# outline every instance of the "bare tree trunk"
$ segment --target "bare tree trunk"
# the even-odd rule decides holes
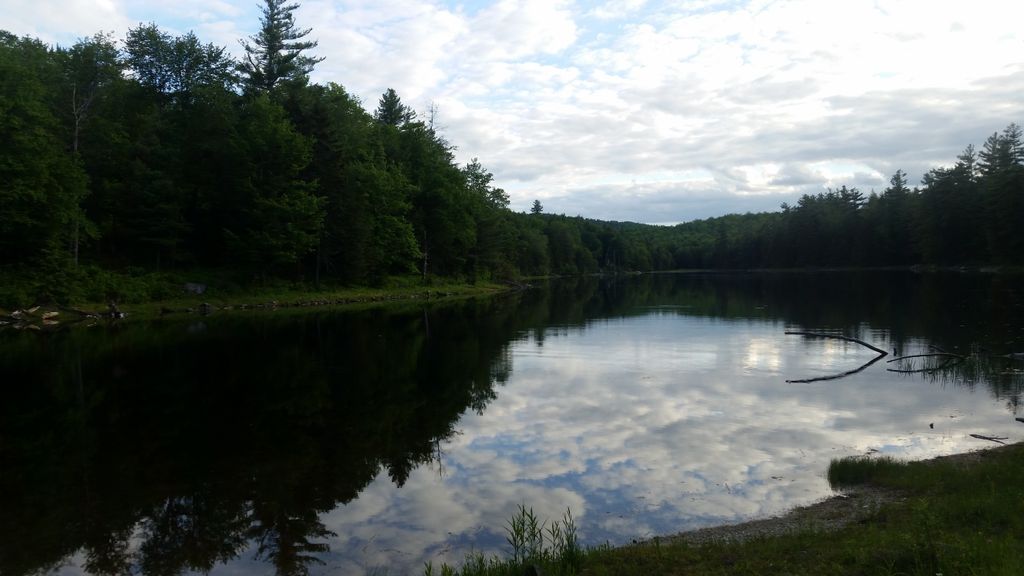
[[[428,274],[428,248],[427,233],[424,228],[423,254],[422,267],[422,271],[423,281],[426,282]]]

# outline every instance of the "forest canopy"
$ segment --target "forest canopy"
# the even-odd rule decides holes
[[[374,285],[394,276],[449,277],[471,282],[541,275],[699,268],[1024,264],[1024,144],[1017,124],[989,136],[979,151],[969,145],[950,167],[934,168],[913,188],[898,170],[885,190],[867,193],[847,186],[804,197],[777,212],[725,216],[670,226],[600,221],[545,213],[537,200],[528,214],[510,211],[508,195],[478,159],[459,166],[452,145],[435,127],[432,114],[418,115],[389,88],[371,113],[339,83],[312,84],[308,75],[322,59],[311,54],[317,43],[293,21],[294,4],[265,0],[260,30],[244,42],[245,56],[238,62],[222,47],[204,43],[191,32],[177,37],[152,23],[135,26],[122,40],[100,33],[62,48],[0,30],[0,271],[2,304],[40,298],[63,300],[75,297],[74,287],[104,271],[132,275],[165,271],[230,270],[243,284],[277,278],[310,283]],[[117,298],[116,285],[99,297]]]

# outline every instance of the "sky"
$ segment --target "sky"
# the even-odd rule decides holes
[[[513,210],[526,211],[536,198],[548,212],[603,219],[670,224],[726,214],[777,210],[781,203],[844,185],[880,193],[898,168],[915,184],[931,168],[950,165],[969,143],[979,148],[988,136],[1024,118],[1024,3],[1001,0],[726,0],[660,2],[641,0],[570,1],[550,0],[450,1],[400,0],[305,0],[295,12],[296,23],[320,43],[314,54],[327,58],[312,73],[313,82],[341,84],[372,112],[382,92],[391,87],[422,116],[434,104],[443,136],[457,147],[456,160],[462,164],[476,157],[510,195]],[[135,24],[153,22],[172,34],[193,31],[202,39],[241,54],[240,40],[258,31],[261,0],[0,0],[0,29],[63,45],[104,30],[120,38]]]

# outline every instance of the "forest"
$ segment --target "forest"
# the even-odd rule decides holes
[[[293,19],[294,4],[265,0],[259,31],[245,41],[242,60],[190,33],[174,36],[153,23],[137,25],[122,39],[100,33],[63,48],[0,30],[0,304],[167,297],[165,283],[142,295],[122,289],[130,278],[229,277],[240,286],[286,281],[308,286],[378,286],[395,277],[446,278],[473,283],[536,276],[703,268],[714,269],[1024,264],[1024,142],[1016,123],[988,137],[979,151],[969,145],[951,167],[935,167],[913,188],[901,170],[880,193],[845,187],[803,197],[773,213],[730,215],[669,226],[604,221],[546,213],[538,200],[528,214],[510,211],[508,195],[479,160],[457,164],[453,145],[436,128],[436,110],[416,113],[390,88],[371,112],[339,83],[313,84],[308,76],[321,59],[309,55],[316,44]]]

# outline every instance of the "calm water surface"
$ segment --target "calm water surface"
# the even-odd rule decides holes
[[[1024,385],[1023,363],[998,356],[1024,350],[1024,284],[1019,276],[893,273],[666,275],[562,281],[524,293],[481,301],[351,312],[275,312],[73,330],[50,334],[0,331],[0,574],[187,574],[358,574],[384,567],[393,573],[420,572],[425,561],[458,563],[467,551],[504,552],[504,521],[523,503],[546,519],[571,509],[585,544],[613,543],[769,515],[830,495],[824,475],[831,458],[874,451],[917,459],[990,446],[969,433],[1024,439],[1024,424],[1015,422]],[[877,354],[855,343],[784,334],[788,330],[826,331],[854,336],[901,355],[925,353],[933,346],[969,357],[880,361],[847,378],[803,382],[857,369]]]

